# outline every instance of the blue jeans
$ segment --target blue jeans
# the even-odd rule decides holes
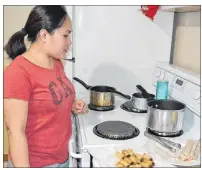
[[[63,163],[59,164],[61,163],[57,163],[50,165],[43,167],[45,168],[69,168],[69,159]],[[8,168],[13,168],[13,166],[10,160],[8,160]]]

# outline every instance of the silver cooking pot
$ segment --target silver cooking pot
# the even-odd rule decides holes
[[[141,93],[135,93],[132,95],[133,107],[140,110],[147,111],[148,106],[148,102],[152,100],[154,100],[155,96],[156,95],[150,94],[150,97],[149,98],[145,98]]]
[[[147,111],[148,106],[148,102],[155,99],[155,95],[149,93],[140,85],[135,86],[137,87],[137,89],[142,93],[135,93],[132,95],[133,107],[141,110]]]
[[[102,107],[106,109],[114,105],[115,97],[114,98],[114,93],[115,93],[127,99],[131,99],[131,96],[127,95],[124,94],[118,91],[113,87],[107,86],[90,86],[85,83],[85,82],[80,79],[76,77],[73,77],[73,79],[80,83],[82,85],[88,90],[90,90],[90,104],[94,106],[95,107]]]
[[[158,133],[165,134],[165,135],[171,133],[177,133],[181,131],[183,126],[183,122],[185,109],[185,104],[175,100],[154,100],[149,102],[148,103],[147,122],[147,128],[151,129],[153,131]]]

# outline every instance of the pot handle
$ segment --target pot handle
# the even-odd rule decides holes
[[[148,102],[155,100],[154,98],[148,98],[147,101]]]
[[[88,85],[84,82],[78,78],[76,77],[74,77],[72,78],[81,84],[88,90],[92,87]]]
[[[110,88],[110,91],[119,95],[125,98],[130,100],[131,98],[131,96],[127,95],[124,94],[116,90],[111,90]]]
[[[136,85],[136,86],[142,93],[145,98],[150,98],[150,94],[140,85]]]

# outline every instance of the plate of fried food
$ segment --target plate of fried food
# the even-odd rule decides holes
[[[130,148],[128,149],[124,149],[116,152],[116,158],[117,158],[115,166],[119,168],[145,168],[162,167],[174,167],[170,164],[168,164],[162,163],[156,160],[152,160],[154,159],[147,153],[143,152],[135,152],[131,149]]]

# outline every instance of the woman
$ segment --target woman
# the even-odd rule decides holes
[[[13,35],[10,39],[5,47],[6,52],[13,61],[4,72],[4,112],[5,124],[8,132],[9,150],[9,158],[8,167],[68,167],[68,143],[71,136],[71,112],[76,113],[88,113],[87,105],[81,100],[75,100],[75,92],[72,84],[65,75],[62,64],[60,60],[65,58],[71,44],[71,22],[69,17],[63,6],[36,6],[32,9],[24,28]],[[24,37],[27,35],[31,43],[30,47],[27,51],[24,42]]]

